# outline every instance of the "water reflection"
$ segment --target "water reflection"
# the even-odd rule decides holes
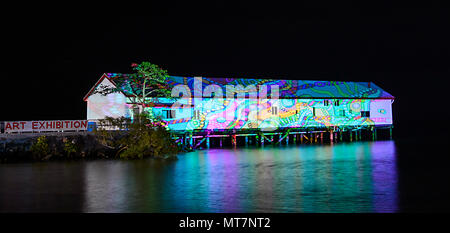
[[[217,149],[201,151],[181,155],[178,161],[173,162],[159,161],[133,162],[98,162],[88,163],[86,169],[86,212],[98,211],[103,212],[115,211],[128,212],[292,212],[395,212],[397,208],[397,177],[395,163],[395,147],[393,141],[381,141],[340,144],[326,146],[276,147],[232,149]]]
[[[0,210],[26,212],[30,210],[53,211],[113,212],[394,212],[398,211],[397,198],[396,149],[393,141],[369,142],[340,143],[335,145],[269,146],[262,148],[217,149],[199,151],[180,155],[177,161],[146,160],[142,161],[100,161],[78,162],[68,167],[65,163],[54,163],[42,171],[24,164],[18,171],[12,165],[2,166],[0,178],[1,187],[9,186],[16,190],[0,191]],[[76,198],[58,198],[59,204],[46,200],[46,209],[35,204],[42,195],[49,195],[42,190],[50,191],[50,197],[56,197],[60,195],[77,193]],[[7,204],[6,198],[19,190],[25,193],[22,203],[17,197],[17,205]],[[12,185],[11,180],[4,178],[13,172],[18,173],[20,184]],[[73,203],[68,206],[63,203]]]
[[[370,153],[373,155],[377,155],[372,157],[373,170],[372,174],[373,184],[373,191],[370,191],[374,198],[374,207],[376,212],[386,212],[397,211],[397,197],[398,199],[397,190],[397,183],[398,181],[396,165],[396,150],[395,146],[393,142],[378,142],[379,146],[372,146]]]
[[[85,172],[83,163],[70,162],[68,163],[46,163],[24,164],[0,164],[0,212],[81,212],[84,210],[82,204],[84,201],[84,195],[85,189],[84,176]]]

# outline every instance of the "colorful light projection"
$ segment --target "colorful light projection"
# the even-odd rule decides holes
[[[366,82],[344,82],[297,80],[249,79],[206,78],[202,77],[199,84],[194,77],[185,77],[171,76],[168,80],[169,86],[184,85],[191,90],[192,98],[186,98],[182,104],[188,108],[177,108],[167,114],[175,100],[161,98],[154,102],[153,107],[146,110],[152,111],[155,116],[161,116],[168,124],[170,129],[181,131],[189,130],[242,129],[262,129],[341,126],[367,126],[392,124],[392,116],[391,107],[393,96],[374,84]],[[88,119],[99,119],[109,116],[117,117],[122,116],[133,116],[133,110],[127,99],[127,89],[122,92],[107,96],[90,96],[88,100]],[[257,98],[227,98],[226,90],[228,85],[247,87],[251,85],[267,87],[267,92],[272,93],[271,87],[276,86],[279,91],[279,100],[262,99],[259,92]],[[210,85],[215,85],[222,89],[222,98],[199,98],[207,96],[201,96]],[[115,84],[128,75],[108,72],[107,77]]]
[[[87,100],[87,120],[103,119],[107,116],[114,117],[120,117],[122,116],[127,117],[131,117],[128,110],[132,106],[127,104],[126,105],[127,99],[122,93],[114,93],[104,96],[97,94],[91,94]],[[99,85],[111,86],[115,85],[107,79],[103,79],[103,81]]]
[[[326,104],[324,99],[280,99],[276,101],[252,99],[239,100],[233,99],[226,99],[220,100],[212,98],[206,98],[192,108],[184,108],[176,109],[175,119],[165,119],[171,130],[211,130],[218,129],[289,128],[316,127],[345,126],[367,126],[392,124],[391,100],[387,99],[342,99],[338,100],[338,106],[331,104]],[[170,107],[166,108],[153,108],[151,109],[155,115],[163,116],[163,111],[169,111]],[[369,117],[362,116],[361,111],[369,112]]]
[[[280,93],[280,98],[353,98],[389,98],[393,99],[394,97],[375,84],[370,82],[354,82],[332,81],[302,80],[255,79],[233,78],[215,78],[201,77],[202,81],[202,92],[209,85],[214,84],[220,86],[224,91],[226,85],[241,85],[245,87],[251,85],[264,85],[268,86],[275,85],[279,87]],[[187,85],[192,90],[199,87],[194,87],[195,81],[195,77],[189,77],[171,76],[167,79],[169,86],[174,87],[177,85]],[[113,80],[121,80],[127,77],[127,74],[115,73],[107,73],[107,76]],[[127,90],[123,90],[126,94]],[[224,96],[225,98],[225,92],[223,92]]]

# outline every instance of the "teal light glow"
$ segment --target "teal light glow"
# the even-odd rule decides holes
[[[349,126],[371,126],[392,124],[391,100],[387,99],[341,99],[338,106],[332,104],[326,105],[323,99],[281,99],[273,103],[269,100],[247,99],[245,104],[238,104],[240,100],[230,99],[224,99],[222,102],[209,99],[204,99],[193,107],[180,112],[179,109],[175,109],[176,113],[175,118],[169,119],[164,119],[172,130],[176,130],[229,129],[244,129],[287,128]],[[148,108],[153,114],[163,116],[163,111],[171,108],[162,108]],[[361,111],[370,111],[369,117],[362,116]],[[275,106],[277,112],[273,112]],[[251,111],[252,108],[258,111]],[[197,116],[193,113],[199,113]]]

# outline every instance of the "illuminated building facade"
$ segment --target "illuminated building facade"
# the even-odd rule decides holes
[[[392,105],[394,97],[372,82],[358,82],[295,80],[254,79],[190,77],[171,76],[168,80],[169,87],[188,87],[189,99],[184,92],[184,98],[169,99],[165,98],[154,99],[146,110],[151,111],[154,116],[160,116],[174,132],[181,132],[192,131],[196,132],[209,131],[283,130],[288,129],[329,129],[338,130],[344,128],[391,127],[393,123],[392,114]],[[94,121],[108,116],[117,117],[123,116],[132,118],[135,106],[129,101],[130,96],[125,87],[121,93],[110,94],[106,96],[94,94],[94,90],[101,85],[117,85],[117,81],[124,78],[127,74],[105,73],[84,98],[87,103],[87,120]],[[272,98],[276,90],[278,98]],[[174,106],[174,102],[178,102],[178,107]],[[179,97],[177,89],[175,95]],[[233,89],[230,95],[229,88]]]

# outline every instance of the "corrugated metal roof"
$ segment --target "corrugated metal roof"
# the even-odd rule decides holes
[[[393,96],[378,86],[371,82],[358,82],[336,81],[302,80],[290,80],[268,79],[225,78],[220,78],[202,77],[203,89],[210,84],[215,84],[223,88],[224,96],[225,96],[226,85],[241,85],[245,87],[249,85],[267,85],[270,93],[270,85],[278,85],[279,89],[280,98],[366,98],[373,99],[377,98],[384,99],[393,99]],[[181,84],[188,85],[191,90],[193,90],[194,82],[194,77],[170,76],[167,81],[171,87]],[[128,74],[112,73],[105,74],[112,80],[116,82],[125,80]]]

